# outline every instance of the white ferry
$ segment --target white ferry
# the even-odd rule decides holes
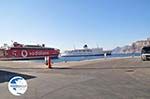
[[[63,51],[65,52],[61,53],[62,58],[63,57],[74,57],[87,56],[104,56],[106,54],[107,55],[111,55],[111,52],[113,51],[103,51],[103,48],[91,48],[91,49],[87,47],[89,46],[85,45],[84,45],[83,49],[78,49]]]

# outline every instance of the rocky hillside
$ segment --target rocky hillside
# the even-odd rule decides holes
[[[111,51],[113,52],[111,53],[135,53],[133,52],[138,53],[140,53],[142,48],[144,47],[142,46],[150,46],[150,38],[145,39],[147,40],[142,40],[134,42],[130,45],[128,45],[121,47],[117,47]]]

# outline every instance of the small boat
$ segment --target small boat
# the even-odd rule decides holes
[[[45,47],[45,44],[39,45],[26,45],[20,44],[16,42],[15,41],[11,47],[6,44],[0,48],[0,60],[24,60],[39,59],[44,59],[45,56],[50,56],[52,58],[58,58],[59,54],[60,54],[60,50],[58,49],[47,47]]]
[[[107,55],[111,55],[111,52],[113,51],[103,51],[103,48],[88,48],[88,46],[87,45],[83,45],[85,46],[81,49],[67,50],[62,53],[61,54],[62,57],[75,57],[88,56],[104,56],[106,54]]]

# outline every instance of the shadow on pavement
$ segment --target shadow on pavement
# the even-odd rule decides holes
[[[23,74],[12,72],[1,70],[0,71],[0,83],[7,82],[13,77],[16,76],[20,76],[27,80],[28,79],[32,79],[37,77],[35,76]]]

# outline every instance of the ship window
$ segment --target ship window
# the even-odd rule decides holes
[[[92,50],[88,50],[88,52],[92,52]]]

